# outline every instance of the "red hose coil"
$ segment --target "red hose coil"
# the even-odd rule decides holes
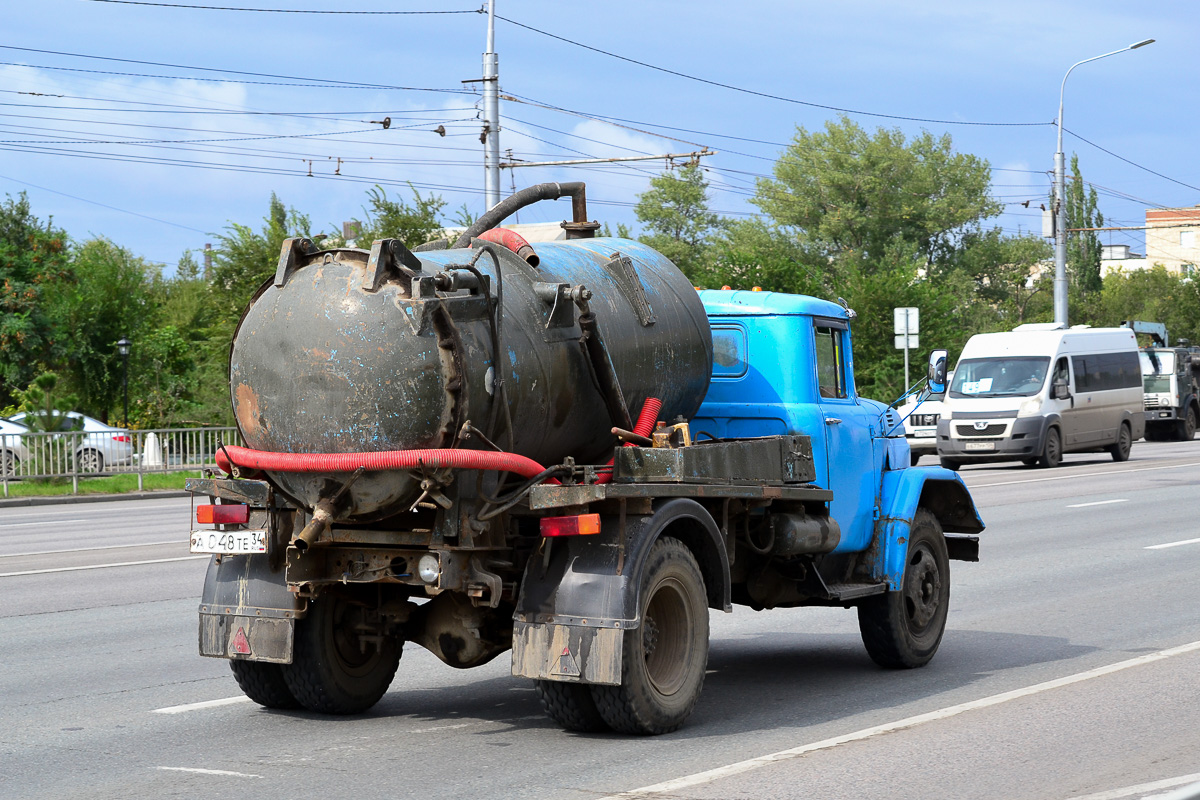
[[[513,472],[529,479],[544,471],[544,467],[531,459],[514,453],[458,449],[434,449],[356,453],[335,453],[301,454],[261,451],[235,446],[222,446],[217,452],[216,461],[219,468],[227,473],[231,471],[230,461],[242,468],[278,472],[311,473],[334,472],[352,472],[361,467],[368,471],[377,471],[428,468],[477,469]],[[558,483],[553,478],[549,482]]]
[[[652,397],[647,399],[641,410],[633,431],[640,436],[649,437],[655,428],[662,405],[661,400]],[[612,481],[614,475],[610,472],[599,476],[596,481],[597,484],[605,484]],[[608,465],[612,467],[615,457],[609,461]],[[636,446],[627,441],[624,446]]]
[[[476,239],[497,243],[516,254],[532,266],[538,266],[541,260],[530,244],[519,234],[509,229],[503,228],[494,228],[481,233]]]

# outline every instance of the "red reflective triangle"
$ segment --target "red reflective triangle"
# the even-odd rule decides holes
[[[234,637],[231,645],[234,652],[244,655],[250,655],[251,649],[245,631],[243,627],[239,627]]]

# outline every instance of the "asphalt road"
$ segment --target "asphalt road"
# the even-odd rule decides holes
[[[689,724],[675,734],[648,739],[568,734],[543,718],[528,681],[509,676],[507,659],[459,673],[415,646],[406,652],[392,689],[370,713],[349,719],[264,711],[240,697],[225,662],[196,655],[196,608],[206,560],[187,554],[188,499],[0,509],[0,798],[303,797],[602,798],[606,796],[692,798],[1024,798],[1111,800],[1148,796],[1200,778],[1200,524],[1200,443],[1141,443],[1125,465],[1101,456],[1068,456],[1062,468],[1046,471],[1003,465],[962,469],[987,525],[980,564],[954,563],[949,627],[936,659],[923,670],[881,671],[865,656],[853,612],[830,608],[713,614],[709,671],[703,696]]]

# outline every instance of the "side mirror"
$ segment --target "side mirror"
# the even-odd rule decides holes
[[[1062,400],[1069,399],[1071,396],[1067,382],[1058,382],[1053,385],[1052,394],[1053,398],[1057,400]]]
[[[939,394],[944,392],[946,388],[946,380],[948,351],[943,349],[931,351],[927,375],[928,389],[932,394]]]

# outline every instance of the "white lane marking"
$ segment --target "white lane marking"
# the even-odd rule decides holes
[[[35,513],[13,514],[4,513],[4,519],[33,518],[44,518],[53,514],[60,514],[65,513],[76,514],[92,512],[98,514],[104,512],[117,513],[120,509],[113,508],[111,503],[103,502],[96,503],[72,504],[71,508],[59,511],[47,511]],[[153,504],[142,501],[121,501],[137,503],[136,508],[139,512],[147,510],[160,510],[173,509],[177,510],[185,506],[189,498],[179,498],[175,501],[160,501]]]
[[[259,775],[232,771],[198,768],[176,767],[159,766],[157,769],[164,771],[173,771],[197,774],[219,776],[226,776],[248,778],[263,778]]]
[[[953,717],[975,710],[994,706],[1180,655],[1200,651],[1200,640],[1183,645],[1037,684],[863,729],[855,732],[784,750],[717,768],[606,797],[600,800],[631,800],[678,791],[748,772],[774,763],[793,759],[811,753]]]
[[[1103,505],[1127,502],[1130,501],[1127,499],[1111,499],[1113,500],[1099,501],[1068,505],[1065,507],[1070,508],[1079,508]]]
[[[969,489],[1031,483],[1087,477],[1122,475],[1135,472],[1160,470],[1165,469],[1177,469],[1189,467],[1200,466],[1200,462],[1192,463],[1107,471],[1101,472],[1069,474],[1030,479],[979,484],[972,485],[968,484]]]
[[[237,696],[228,698],[167,707],[152,710],[151,713],[166,714],[178,714],[198,710],[242,703],[246,702],[250,702],[250,698],[243,696]]]
[[[1184,545],[1200,543],[1200,538],[1196,538],[1192,539],[1174,542],[1155,545],[1145,547],[1144,549],[1149,549],[1153,550],[1164,549]]]
[[[1147,792],[1165,789],[1170,789],[1192,783],[1200,780],[1200,773],[1176,777],[1123,788],[1103,791],[1098,793],[1070,798],[1070,800],[1122,800],[1126,798],[1141,795]],[[1164,795],[1155,795],[1155,797],[1164,797]]]
[[[111,563],[105,564],[69,567],[53,568],[0,573],[0,578],[66,572],[154,564],[211,558],[211,555],[192,555],[182,557]]]
[[[0,554],[0,558],[8,558],[66,553],[84,552],[141,547],[147,547],[177,544],[185,544],[187,540],[177,539],[177,540],[141,543],[68,549],[44,551],[39,551],[5,554]]]
[[[85,520],[81,519],[66,519],[68,520],[47,521],[16,523],[6,523],[0,524],[0,528],[9,528],[35,526],[52,525],[59,525],[85,522]]]

